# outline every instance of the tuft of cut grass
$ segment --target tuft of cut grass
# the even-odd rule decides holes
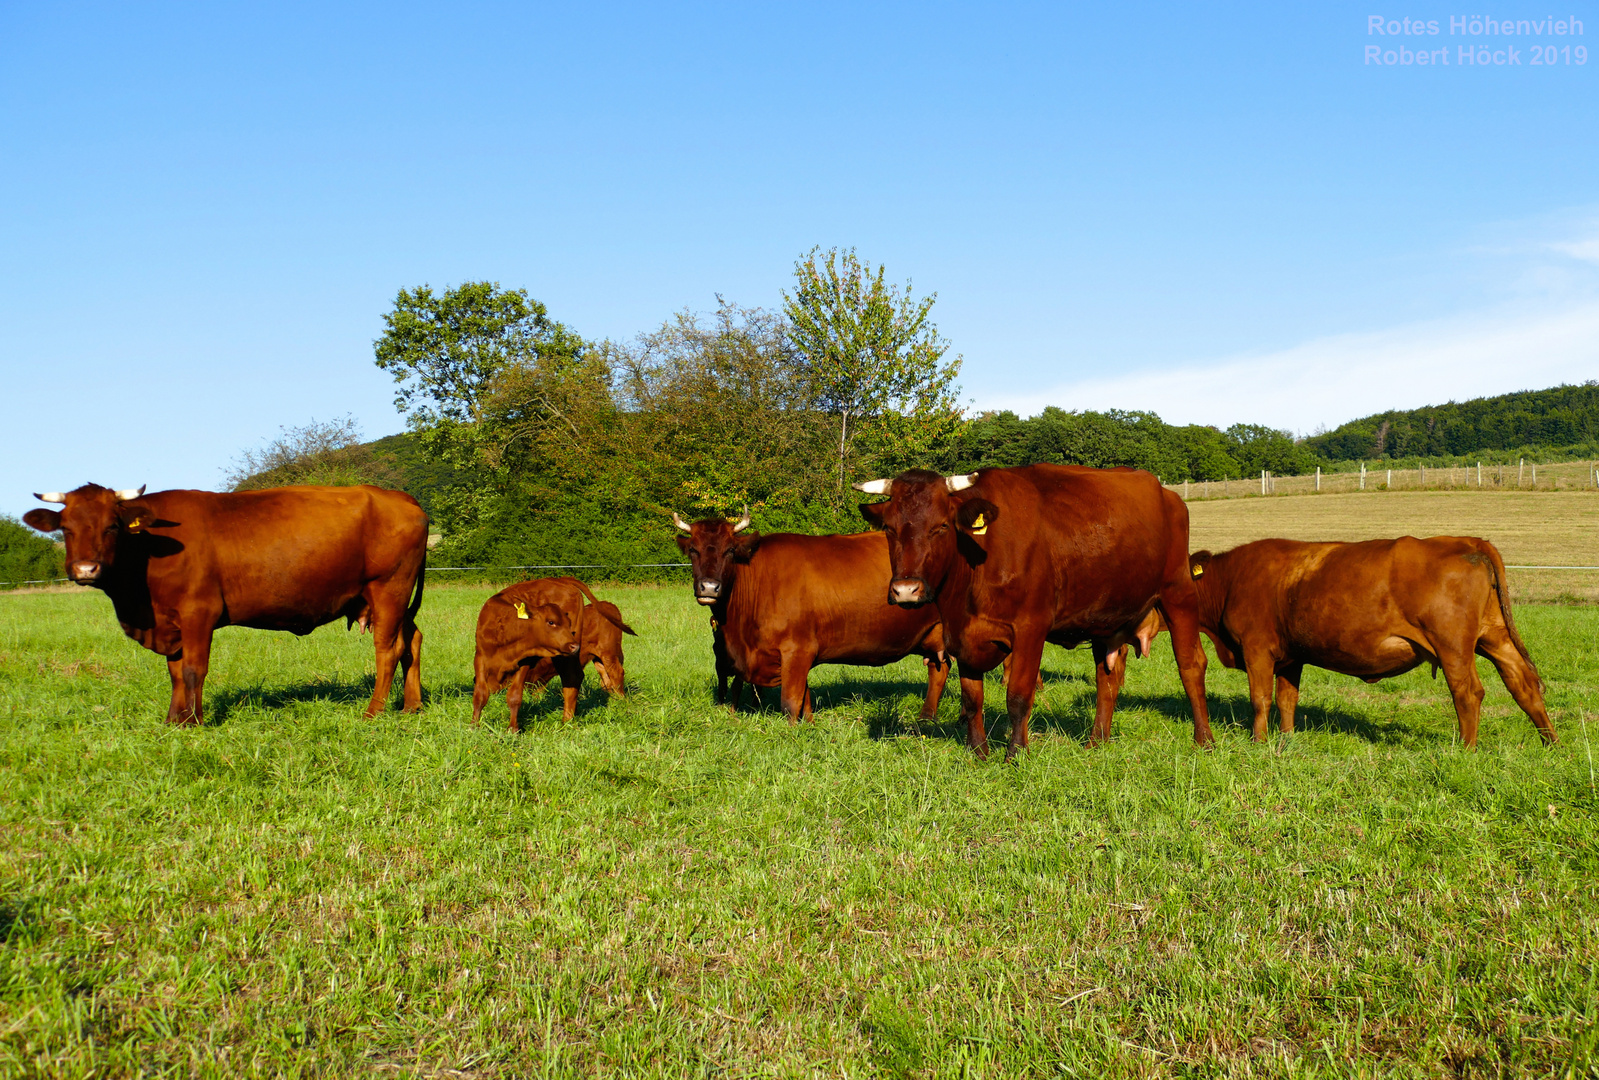
[[[765,1076],[1281,1076],[1594,1075],[1599,1012],[1599,901],[1592,764],[1599,611],[1525,606],[1517,619],[1546,680],[1561,744],[1546,751],[1487,665],[1481,751],[1460,751],[1446,689],[1421,672],[1373,686],[1315,670],[1306,672],[1300,733],[1254,746],[1244,675],[1210,666],[1217,749],[1196,751],[1170,649],[1132,667],[1109,747],[1084,750],[1094,691],[1088,653],[1048,650],[1031,751],[1015,766],[976,763],[956,738],[955,697],[918,729],[921,664],[816,672],[817,723],[790,728],[775,707],[731,717],[711,704],[710,629],[684,589],[603,589],[642,636],[626,639],[630,698],[610,703],[590,680],[575,724],[562,726],[555,692],[532,704],[522,737],[506,733],[503,696],[470,725],[472,621],[488,589],[433,588],[423,609],[425,712],[361,719],[373,669],[370,639],[330,626],[306,638],[224,629],[214,649],[206,729],[165,727],[165,665],[124,639],[97,593],[0,597],[0,1068],[0,1075]]]

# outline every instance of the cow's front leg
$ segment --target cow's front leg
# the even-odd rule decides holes
[[[1304,664],[1294,662],[1279,669],[1276,674],[1276,700],[1279,716],[1280,729],[1285,735],[1294,732],[1294,720]]]
[[[1125,681],[1127,646],[1123,645],[1115,649],[1109,649],[1104,641],[1096,640],[1091,643],[1095,662],[1096,678],[1096,711],[1088,742],[1088,746],[1098,746],[1108,742],[1111,736],[1113,715],[1120,691]]]
[[[574,718],[583,678],[583,666],[578,657],[574,656],[556,657],[554,665],[562,683],[563,714],[562,719],[564,723]]]
[[[808,675],[814,655],[801,648],[792,648],[782,651],[780,667],[781,703],[786,716],[791,724],[797,723],[805,709],[808,692]]]
[[[961,665],[959,672],[961,692],[961,715],[967,726],[968,743],[977,759],[986,760],[989,754],[987,734],[983,716],[984,683],[982,674],[968,675],[965,666]]]
[[[1009,742],[1006,757],[1007,762],[1014,760],[1018,752],[1029,745],[1029,723],[1040,674],[1044,637],[1018,639],[1009,657],[1007,671],[1007,710],[1010,723]]]
[[[174,683],[173,700],[169,708],[168,721],[176,724],[198,726],[203,724],[203,686],[208,669],[212,632],[209,626],[185,626],[182,637],[183,647],[176,661],[169,658],[168,667]]]
[[[919,719],[928,720],[936,717],[938,705],[942,696],[949,674],[950,662],[929,656],[926,660],[928,671],[928,683]]]

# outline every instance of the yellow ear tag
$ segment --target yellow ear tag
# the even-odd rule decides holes
[[[139,527],[141,519],[137,517],[127,526],[130,530]]]
[[[971,532],[975,535],[982,535],[986,533],[986,523],[985,514],[979,513],[973,521],[971,525]]]
[[[1204,574],[1204,565],[1196,565],[1191,568],[1191,576],[1196,579],[1200,577]]]
[[[513,605],[517,612],[517,618],[523,620],[530,619],[524,602],[513,602]]]

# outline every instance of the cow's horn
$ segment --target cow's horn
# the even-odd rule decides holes
[[[136,489],[124,489],[116,492],[116,495],[119,500],[129,500],[137,498],[143,495],[146,489],[146,485],[142,485]]]
[[[35,498],[43,502],[64,504],[66,500],[65,494],[60,492],[50,492],[46,493],[35,493]]]
[[[945,478],[946,490],[951,493],[962,491],[973,486],[977,479],[977,473],[952,475]]]
[[[749,527],[751,522],[747,504],[745,504],[741,518],[733,525],[733,532],[738,533]]]
[[[864,493],[878,495],[885,495],[889,494],[894,480],[884,478],[861,483],[852,484],[853,488]]]
[[[681,531],[687,533],[692,533],[692,527],[689,522],[685,521],[679,514],[674,511],[672,515],[674,525]]]

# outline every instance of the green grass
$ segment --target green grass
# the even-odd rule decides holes
[[[1599,609],[1526,606],[1517,618],[1547,681],[1561,745],[1547,752],[1488,668],[1481,751],[1460,751],[1445,688],[1419,672],[1378,686],[1307,671],[1299,735],[1252,745],[1243,674],[1209,669],[1219,746],[1197,752],[1169,648],[1132,668],[1109,748],[1083,749],[1094,693],[1087,651],[1048,650],[1032,753],[1015,766],[976,763],[954,736],[955,696],[915,735],[921,665],[818,672],[818,723],[791,729],[776,710],[729,717],[711,704],[709,629],[684,589],[604,589],[643,636],[626,640],[631,698],[608,706],[591,679],[576,723],[560,725],[558,693],[535,701],[523,736],[506,733],[503,697],[470,725],[471,625],[487,590],[431,589],[423,610],[426,711],[361,720],[372,671],[371,639],[328,627],[306,639],[234,629],[218,634],[203,731],[165,727],[165,665],[121,637],[105,599],[93,593],[0,596],[0,1075],[745,1076],[1304,1076],[1595,1075],[1599,1054],[1599,856],[1587,735],[1598,739]]]

